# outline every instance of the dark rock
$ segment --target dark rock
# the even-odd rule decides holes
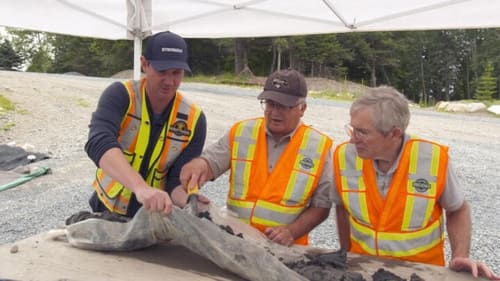
[[[421,277],[419,276],[415,273],[413,273],[410,277],[410,281],[426,281]]]
[[[386,270],[382,268],[380,268],[379,270],[372,275],[373,281],[406,281],[406,279],[404,279],[391,272]]]
[[[65,220],[66,225],[69,225],[82,221],[92,218],[101,219],[109,221],[119,222],[124,223],[129,221],[130,219],[128,218],[115,213],[109,212],[110,211],[92,213],[87,211],[81,211],[72,215],[68,218]]]

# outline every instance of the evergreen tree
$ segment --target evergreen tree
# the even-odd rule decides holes
[[[52,64],[52,59],[47,51],[43,50],[44,49],[39,49],[38,51],[31,56],[31,64],[27,67],[26,71],[31,72],[40,72],[44,73],[48,71],[51,68]]]
[[[10,42],[11,41],[9,41],[5,39],[0,45],[0,68],[7,69],[17,69],[21,68],[22,64],[22,59],[14,50]]]
[[[52,63],[52,42],[55,35],[50,33],[10,28],[6,28],[10,36],[12,45],[14,49],[21,57],[23,61],[22,64],[26,66],[26,71],[41,72],[47,72]]]
[[[494,68],[492,62],[488,61],[482,74],[479,79],[475,97],[479,100],[489,100],[493,99],[497,91],[496,88],[497,79],[493,76]]]

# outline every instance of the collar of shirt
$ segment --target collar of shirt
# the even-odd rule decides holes
[[[297,130],[297,128],[303,123],[299,123],[295,129],[290,133],[284,136],[277,143],[274,139],[271,132],[266,128],[267,151],[268,165],[268,171],[271,172],[277,161],[280,158],[283,151],[290,141],[293,136]]]
[[[273,136],[272,131],[271,133],[267,127],[266,128],[266,134],[268,142],[269,145],[269,143],[273,143],[276,145],[282,143],[286,141],[289,141],[296,132],[299,126],[302,125],[302,122],[299,122],[295,129],[288,134],[284,136],[277,142],[275,142]]]
[[[374,165],[375,169],[377,175],[392,175],[398,167],[399,163],[402,153],[403,149],[402,149],[404,145],[403,145],[400,150],[398,156],[396,160],[391,167],[387,172],[388,173],[383,173],[383,172],[379,170],[378,166],[376,161],[374,161]],[[410,135],[406,134],[405,133],[403,140],[403,144],[404,144],[410,139]]]

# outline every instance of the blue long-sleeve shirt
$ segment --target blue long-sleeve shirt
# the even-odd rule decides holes
[[[88,140],[84,147],[90,159],[98,166],[101,158],[106,151],[115,147],[120,148],[118,141],[120,126],[123,117],[126,113],[129,105],[129,96],[125,87],[121,82],[115,82],[106,88],[100,98],[96,109],[92,116],[89,128]],[[192,140],[181,153],[167,172],[166,186],[163,188],[170,194],[173,189],[180,184],[179,174],[183,165],[195,157],[200,156],[205,142],[207,126],[205,114],[202,112],[196,125]],[[147,178],[148,166],[151,154],[161,132],[163,126],[168,120],[172,108],[173,100],[167,107],[162,114],[153,114],[149,100],[146,98],[148,110],[152,123],[149,143],[139,172],[143,178]]]

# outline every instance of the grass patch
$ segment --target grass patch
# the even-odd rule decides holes
[[[82,98],[77,98],[76,101],[77,106],[83,107],[86,108],[90,107],[90,103],[89,102]]]
[[[17,112],[14,103],[2,95],[0,93],[0,117],[4,116],[5,115],[9,112]],[[7,131],[9,130],[16,125],[16,124],[12,122],[8,122],[4,124],[0,118],[0,131]]]
[[[316,98],[346,101],[353,101],[355,97],[356,96],[352,94],[347,92],[343,92],[325,91],[321,91],[317,92],[309,91],[309,96]]]
[[[494,105],[500,105],[500,100],[489,100],[485,101],[480,101],[478,102],[482,102],[488,107]]]
[[[208,76],[206,75],[186,76],[184,79],[185,82],[194,82],[212,84],[221,84],[238,86],[242,87],[255,88],[262,89],[264,80],[260,79],[260,80],[253,77],[242,75],[237,75],[230,73],[224,73],[226,74]],[[311,97],[325,99],[337,100],[346,101],[353,101],[356,96],[360,94],[360,93],[351,92],[342,90],[337,92],[332,90],[316,91],[311,91],[310,89],[308,95]]]
[[[1,108],[6,111],[13,111],[15,110],[15,106],[10,100],[6,98],[2,95],[0,93],[0,108]]]
[[[195,82],[211,84],[221,84],[230,85],[256,87],[262,87],[255,80],[249,77],[242,75],[237,75],[229,73],[223,73],[225,74],[208,76],[206,75],[186,76],[183,81],[190,82]]]
[[[15,123],[7,123],[7,124],[0,126],[0,131],[7,131],[11,129],[11,128],[15,126]]]

